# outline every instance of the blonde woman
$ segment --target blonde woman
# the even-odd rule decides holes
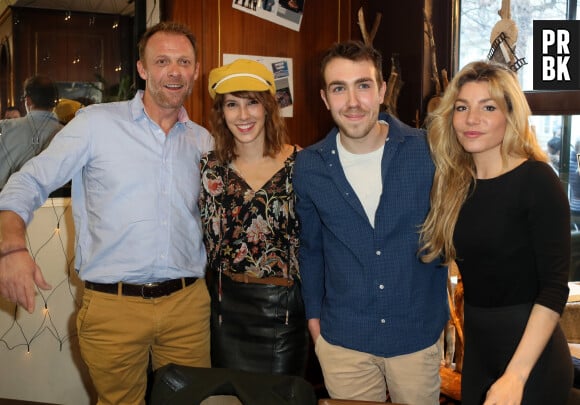
[[[572,384],[572,364],[566,340],[559,326],[559,320],[568,296],[567,284],[570,250],[569,208],[566,195],[529,126],[530,110],[514,73],[503,66],[488,62],[472,62],[459,71],[450,84],[439,107],[428,120],[428,136],[436,170],[431,196],[431,210],[421,230],[422,259],[427,262],[440,258],[447,263],[455,260],[462,275],[465,303],[465,351],[462,380],[462,404],[565,404]]]

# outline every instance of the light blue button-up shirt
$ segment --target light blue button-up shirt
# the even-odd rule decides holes
[[[123,282],[140,284],[182,277],[202,277],[205,271],[206,257],[197,202],[199,197],[200,179],[199,166],[200,156],[213,148],[213,139],[206,129],[189,120],[185,108],[181,110],[178,121],[167,135],[145,113],[142,101],[143,92],[139,92],[132,101],[91,105],[80,110],[75,118],[58,133],[45,151],[28,162],[21,170],[12,176],[0,194],[0,210],[13,210],[28,224],[35,210],[42,205],[50,193],[72,179],[72,202],[77,244],[76,248],[75,265],[81,279],[101,283]]]

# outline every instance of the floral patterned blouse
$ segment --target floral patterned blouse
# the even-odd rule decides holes
[[[209,268],[213,271],[226,270],[235,273],[245,273],[254,277],[278,277],[299,279],[299,274],[297,257],[299,224],[295,214],[295,197],[292,185],[292,176],[294,163],[297,151],[285,160],[285,166],[276,173],[258,190],[254,191],[237,172],[228,165],[224,166],[217,161],[214,153],[210,152],[204,155],[201,160],[202,185],[199,203]]]

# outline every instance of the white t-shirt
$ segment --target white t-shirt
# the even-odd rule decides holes
[[[381,163],[384,149],[384,144],[376,150],[365,154],[353,154],[345,149],[340,140],[340,134],[337,134],[337,146],[339,157],[341,163],[347,179],[353,188],[362,204],[370,223],[374,227],[375,214],[377,209],[382,191]]]

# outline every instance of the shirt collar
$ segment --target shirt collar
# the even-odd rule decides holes
[[[148,117],[146,113],[144,107],[143,100],[144,90],[138,90],[133,98],[130,102],[130,109],[132,114],[133,120],[137,120],[141,118]],[[190,120],[186,109],[182,106],[178,112],[178,116],[177,123],[187,124]]]

